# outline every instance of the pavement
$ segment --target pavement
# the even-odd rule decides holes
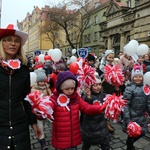
[[[112,134],[111,143],[110,141],[111,150],[126,150],[126,144],[127,134],[125,134],[122,130],[121,123],[115,123],[111,122],[111,125],[115,128],[115,132],[116,133]],[[150,135],[149,131],[146,135],[134,143],[136,150],[150,150]],[[50,143],[51,141],[51,122],[47,121],[45,123],[45,128],[44,128],[46,144],[48,145],[49,149],[50,150],[54,150]],[[40,144],[39,144],[38,140],[34,137],[34,133],[32,129],[30,127],[30,134],[32,150],[41,150]],[[100,146],[93,146],[89,149],[92,150],[101,150]],[[81,143],[78,147],[78,150],[81,150],[82,145]]]

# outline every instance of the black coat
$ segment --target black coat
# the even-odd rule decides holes
[[[91,145],[95,145],[108,144],[110,141],[110,135],[106,125],[106,120],[104,116],[104,114],[101,114],[93,116],[89,115],[81,114],[81,133],[83,142]],[[83,99],[85,99],[85,101],[91,104],[96,100],[100,101],[102,103],[105,96],[105,94],[101,93],[97,94],[92,94],[90,99],[83,96]]]
[[[12,75],[9,75],[0,65],[0,150],[10,149],[11,142],[13,145],[15,150],[31,150],[30,142],[29,129],[29,124],[33,124],[37,122],[36,121],[35,115],[31,114],[31,108],[30,104],[26,101],[24,99],[29,92],[30,90],[30,77],[29,70],[27,66],[21,66],[21,68],[20,69],[16,69]]]

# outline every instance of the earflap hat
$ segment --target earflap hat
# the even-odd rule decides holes
[[[0,41],[3,37],[11,35],[15,35],[21,38],[21,45],[23,46],[27,40],[28,36],[28,34],[18,30],[14,29],[14,25],[12,24],[10,24],[6,27],[8,28],[0,28]]]
[[[136,65],[135,65],[132,70],[131,73],[131,78],[132,80],[134,76],[137,75],[141,75],[143,78],[143,71],[140,66]]]

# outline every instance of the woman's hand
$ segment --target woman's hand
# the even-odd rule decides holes
[[[33,124],[32,127],[34,131],[36,139],[37,137],[39,140],[42,135],[42,132],[41,131],[37,125],[38,124]]]

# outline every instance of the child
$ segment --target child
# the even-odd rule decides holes
[[[125,108],[123,112],[123,125],[122,123],[123,131],[126,132],[127,132],[127,127],[128,123],[132,121],[135,122],[142,127],[142,131],[141,135],[135,138],[131,137],[128,134],[128,137],[126,141],[127,146],[127,150],[135,150],[134,145],[133,147],[134,142],[141,138],[143,136],[144,136],[147,131],[147,119],[145,113],[147,110],[150,115],[150,105],[149,100],[150,102],[150,97],[145,95],[144,91],[143,90],[143,72],[141,68],[136,66],[136,68],[133,68],[131,75],[131,78],[132,82],[125,88],[125,92],[123,94],[123,99],[128,100],[127,106]]]
[[[81,118],[82,116],[81,130],[83,143],[82,150],[90,150],[88,149],[92,146],[90,145],[101,145],[101,149],[104,150],[109,150],[110,148],[109,144],[110,140],[110,135],[108,129],[106,125],[106,120],[104,116],[104,114],[94,115],[96,116],[86,115],[82,113]],[[85,89],[85,95],[84,97],[85,101],[92,105],[94,105],[94,103],[101,103],[102,105],[105,94],[101,92],[102,89],[101,80],[97,75],[96,77],[96,84],[93,84],[90,89],[88,88]]]
[[[43,93],[44,96],[51,95],[51,93],[50,88],[48,83],[46,83],[46,78],[47,78],[44,70],[42,68],[41,70],[37,70],[35,71],[37,75],[37,79],[36,80],[37,82],[32,86],[31,91],[32,92],[37,91],[37,90]],[[43,150],[48,150],[48,146],[47,148],[44,136],[44,130],[43,132],[44,128],[44,120],[41,120],[37,119],[37,123],[39,127],[42,132],[42,137],[41,135],[40,139],[38,139],[41,145],[42,149]]]
[[[58,73],[62,71],[65,71],[66,70],[66,66],[65,65],[63,62],[59,62],[54,66],[55,70],[54,68],[53,73],[50,74],[49,77],[50,78],[49,83],[51,85],[50,88],[52,92],[53,92],[56,87],[56,82]]]
[[[102,82],[103,92],[107,94],[112,94],[116,91],[119,91],[118,90],[118,89],[116,90],[117,87],[116,88],[112,85],[107,82],[104,78],[104,67],[109,64],[109,65],[113,66],[114,64],[114,51],[112,50],[106,50],[102,59],[101,58],[101,62],[99,68],[100,69],[102,73],[100,74],[102,78],[103,81]],[[108,120],[107,125],[108,129],[110,133],[114,133],[115,131],[115,129],[111,126],[109,121]]]
[[[67,149],[72,150],[77,150],[77,146],[82,143],[81,142],[80,124],[79,119],[79,111],[81,111],[86,114],[89,115],[93,115],[100,114],[101,112],[101,106],[96,105],[91,105],[84,101],[78,94],[76,90],[77,90],[78,83],[77,80],[73,74],[69,71],[63,71],[58,74],[56,85],[56,89],[50,99],[52,102],[52,106],[51,106],[54,112],[53,115],[54,119],[52,125],[52,145],[55,149],[56,150],[63,150]]]
[[[101,60],[99,68],[102,72],[104,72],[104,68],[108,63],[110,65],[114,65],[114,51],[112,50],[106,50],[102,59]]]
[[[94,67],[95,67],[95,61],[96,63],[95,54],[93,53],[89,53],[87,57],[87,61],[89,66]]]

